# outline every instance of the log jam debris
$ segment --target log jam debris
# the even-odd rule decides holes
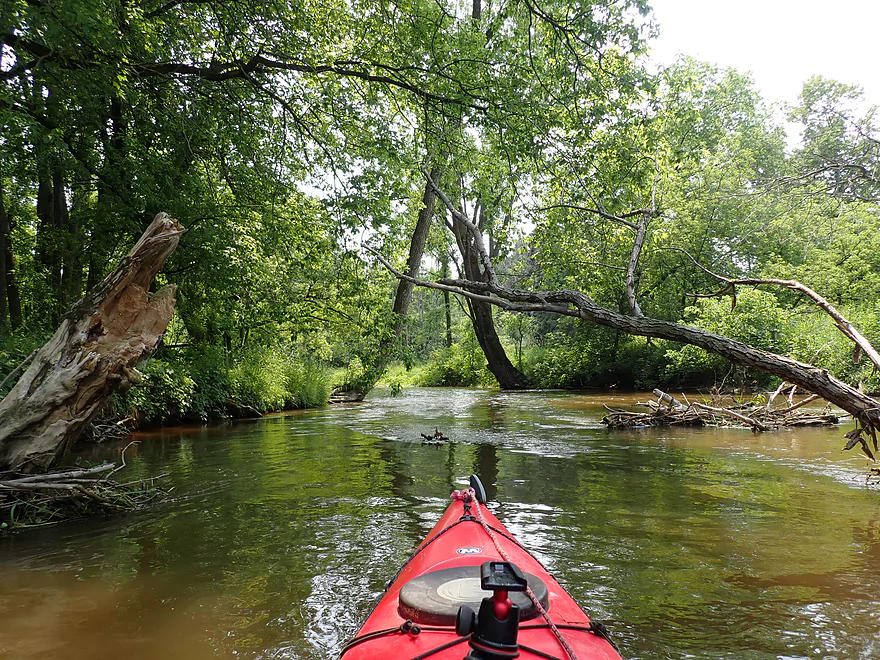
[[[4,531],[45,526],[94,515],[103,515],[142,508],[170,490],[161,484],[166,474],[124,482],[109,478],[125,465],[124,458],[121,466],[109,462],[98,466],[57,471],[36,475],[10,473],[0,474],[0,530]]]
[[[779,408],[772,408],[773,397],[766,403],[760,400],[724,406],[715,397],[711,405],[701,402],[682,402],[666,393],[655,389],[653,393],[658,397],[657,401],[640,402],[636,405],[648,407],[651,412],[639,412],[607,407],[607,413],[601,421],[609,428],[615,429],[647,427],[690,426],[746,426],[757,432],[769,431],[784,427],[831,426],[839,424],[847,415],[833,411],[827,406],[820,411],[801,409],[808,404],[820,398],[816,395],[811,395],[796,403],[789,398],[787,406]]]

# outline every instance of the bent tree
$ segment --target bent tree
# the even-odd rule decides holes
[[[857,423],[856,429],[846,434],[849,439],[847,450],[860,443],[867,456],[872,456],[868,442],[877,450],[880,425],[880,400],[837,378],[825,369],[712,332],[680,323],[650,317],[641,312],[637,304],[631,306],[630,313],[623,313],[599,304],[588,294],[575,289],[529,290],[517,288],[501,282],[496,274],[489,251],[478,226],[455,206],[447,195],[435,186],[439,197],[467,230],[485,273],[485,279],[461,278],[442,278],[436,281],[417,280],[395,269],[380,254],[376,256],[396,277],[410,281],[415,285],[456,293],[476,302],[493,305],[508,311],[527,313],[543,312],[576,318],[588,323],[608,327],[626,334],[662,339],[695,346],[723,357],[733,363],[768,373],[817,394],[851,414]],[[852,334],[853,328],[837,311],[813,291],[793,281],[737,281],[726,279],[727,287],[732,288],[737,284],[768,283],[804,291],[833,318],[843,332],[857,343],[860,350],[876,354],[860,334]],[[637,261],[637,248],[630,256]]]
[[[599,128],[643,83],[643,75],[634,64],[634,56],[643,48],[646,28],[643,19],[647,9],[642,2],[632,0],[598,8],[592,3],[548,2],[541,5],[526,1],[497,5],[476,0],[465,7],[446,8],[443,3],[413,4],[420,10],[410,27],[413,59],[425,61],[438,76],[429,80],[431,96],[416,96],[409,90],[398,89],[396,107],[406,107],[401,117],[418,127],[416,135],[422,136],[424,154],[420,159],[434,181],[464,177],[458,165],[487,158],[512,177],[531,170],[530,162],[562,114],[572,110],[572,90],[578,89],[578,107],[573,116],[585,132]],[[490,368],[502,387],[516,389],[526,386],[526,380],[510,361],[495,330],[490,306],[471,300],[470,309],[474,330]],[[420,192],[418,220],[412,232],[406,270],[411,278],[417,277],[435,202],[435,190],[429,184]],[[395,320],[393,335],[382,342],[361,391],[370,388],[381,373],[399,334],[412,290],[406,280],[399,282],[394,304]],[[467,234],[453,217],[451,224],[461,258],[461,276],[478,279],[484,276]],[[486,191],[476,191],[478,223],[493,196]]]

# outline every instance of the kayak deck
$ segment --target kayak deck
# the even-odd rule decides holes
[[[511,562],[526,576],[532,594],[510,592],[511,600],[521,609],[518,639],[520,658],[538,658],[590,660],[622,660],[600,625],[596,626],[553,576],[511,535],[491,512],[477,501],[473,489],[453,494],[454,500],[426,538],[398,573],[356,636],[347,643],[340,656],[340,660],[366,660],[384,658],[407,659],[462,660],[471,651],[470,636],[456,633],[455,620],[459,607],[465,605],[476,611],[484,597],[492,595],[480,588],[480,566],[487,561]]]

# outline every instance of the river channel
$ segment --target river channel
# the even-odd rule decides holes
[[[880,486],[866,486],[867,460],[852,452],[841,453],[843,427],[756,434],[744,429],[675,429],[610,432],[601,427],[602,405],[630,405],[640,396],[551,392],[519,393],[457,389],[409,389],[396,398],[379,389],[364,404],[336,406],[250,421],[141,433],[126,454],[130,478],[169,472],[170,497],[154,508],[115,518],[77,522],[0,537],[0,658],[98,660],[238,658],[322,660],[335,657],[391,578],[445,509],[452,489],[463,487],[473,471],[485,482],[495,514],[556,576],[591,615],[605,622],[626,659],[880,659]],[[420,436],[438,428],[452,439],[445,446],[422,445]],[[84,456],[93,461],[118,455],[119,446],[105,446]]]

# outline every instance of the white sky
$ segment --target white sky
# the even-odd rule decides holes
[[[733,67],[743,72],[750,71],[765,101],[795,103],[804,81],[813,74],[864,87],[866,100],[873,105],[880,105],[880,0],[651,0],[659,30],[659,36],[652,44],[652,59],[662,64],[670,64],[679,53],[724,67]]]

